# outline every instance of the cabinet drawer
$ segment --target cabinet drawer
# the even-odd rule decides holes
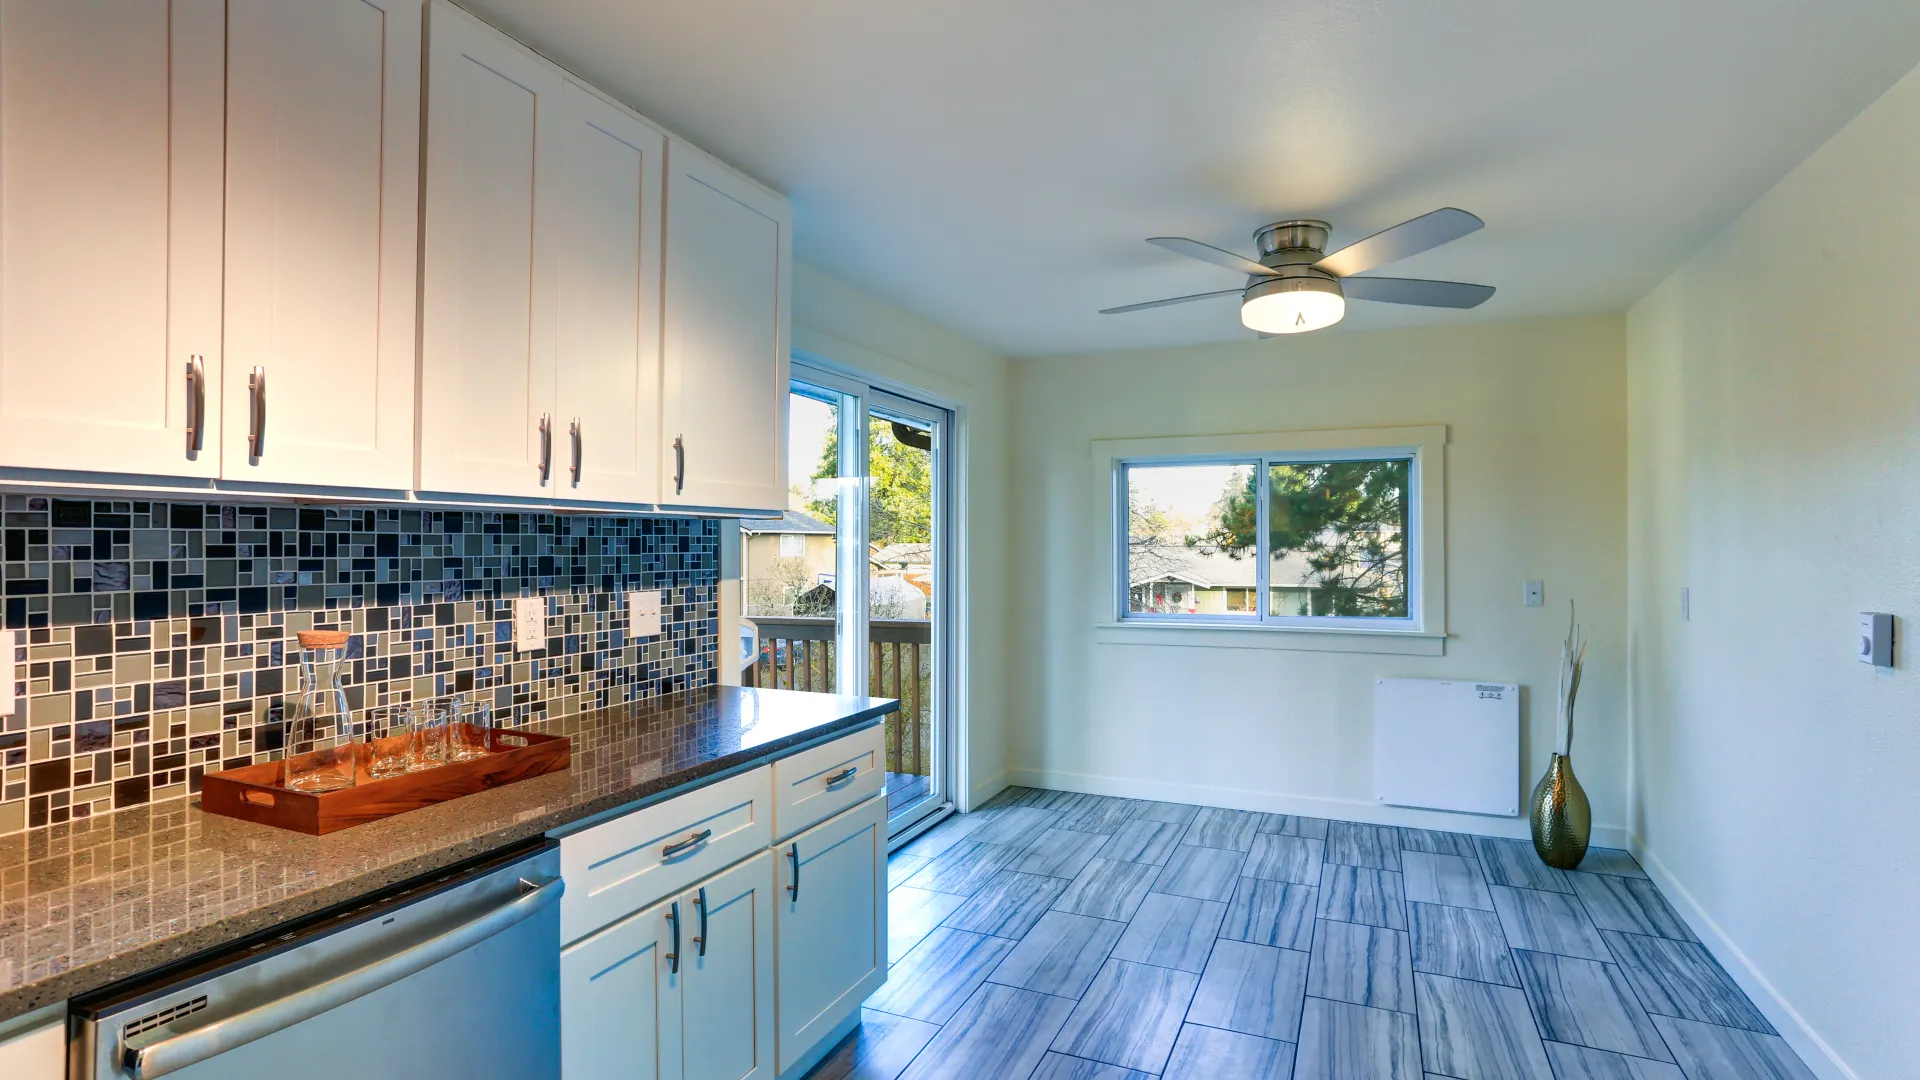
[[[561,915],[562,942],[572,942],[769,846],[773,839],[770,768],[762,767],[624,816],[561,840],[562,871],[567,884]]]
[[[873,726],[773,763],[774,823],[777,838],[785,839],[883,791],[884,783],[884,724]]]

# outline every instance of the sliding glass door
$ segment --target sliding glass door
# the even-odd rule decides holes
[[[796,364],[791,396],[788,512],[780,519],[742,521],[742,628],[750,658],[742,680],[753,685],[896,698],[902,703],[886,725],[887,796],[892,827],[896,833],[951,805],[948,719],[950,594],[947,550],[950,416],[945,410],[850,378]]]

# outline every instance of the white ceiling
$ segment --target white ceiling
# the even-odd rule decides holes
[[[1249,253],[1251,230],[1275,218],[1309,216],[1334,222],[1333,247],[1444,204],[1484,217],[1485,231],[1378,272],[1491,283],[1500,293],[1471,314],[1354,303],[1346,327],[1375,327],[1622,310],[1920,60],[1920,4],[1910,0],[1466,0],[964,0],[464,0],[469,6],[657,120],[793,197],[799,259],[1009,356],[1247,339],[1231,298],[1114,317],[1094,314],[1102,307],[1239,285],[1236,275],[1147,246],[1146,235],[1179,234]],[[1782,238],[1789,253],[1808,238]]]

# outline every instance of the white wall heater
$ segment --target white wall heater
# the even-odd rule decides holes
[[[1374,780],[1377,800],[1384,804],[1490,815],[1516,816],[1521,804],[1519,685],[1478,682],[1383,678],[1376,681],[1374,708]]]

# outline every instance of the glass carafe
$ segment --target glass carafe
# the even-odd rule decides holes
[[[353,735],[350,711],[344,687],[347,633],[338,631],[301,631],[298,636],[301,647],[301,698],[289,718],[284,786],[307,792],[326,792],[354,786],[359,749]]]

